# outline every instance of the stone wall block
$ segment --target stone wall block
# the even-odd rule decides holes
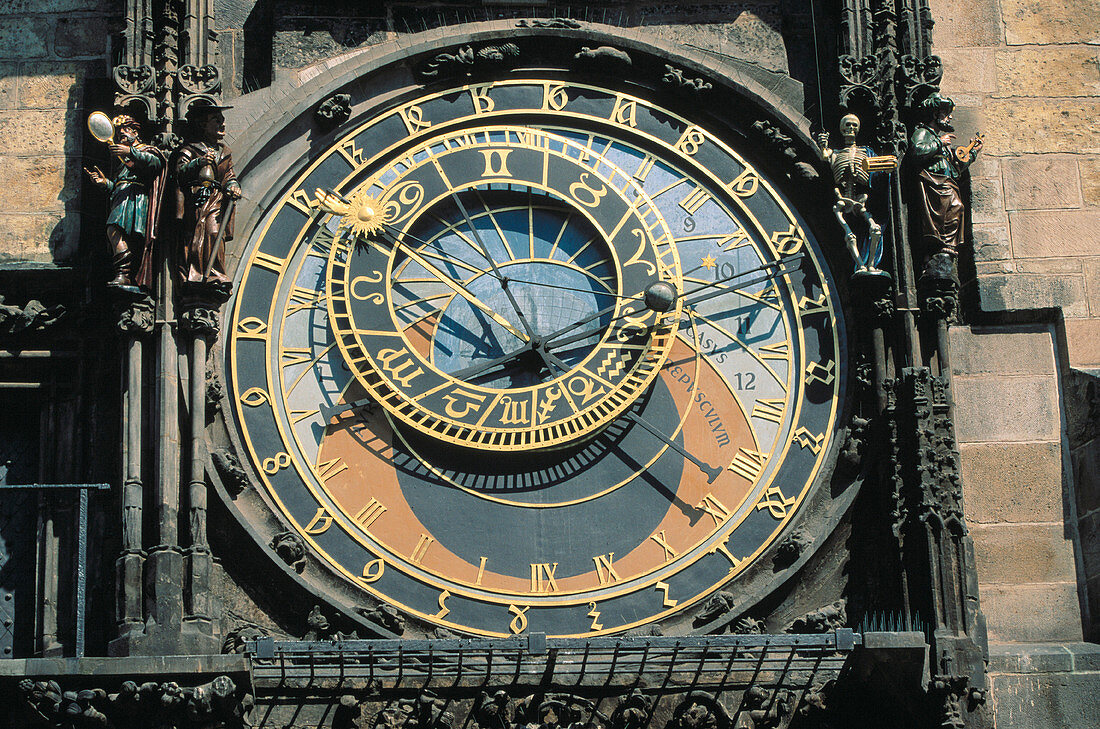
[[[975,224],[972,229],[972,239],[974,256],[976,261],[997,261],[1011,258],[1011,246],[1007,226],[992,224]]]
[[[967,404],[956,411],[956,423],[958,438],[961,443],[1027,441],[1056,441],[1059,437],[1059,411],[1054,378],[1050,376],[982,376],[978,377],[955,377],[954,392],[956,401]],[[999,414],[995,419],[988,416],[994,412]]]
[[[1079,534],[1085,571],[1092,577],[1100,576],[1100,511],[1094,511],[1079,518],[1078,523]]]
[[[1001,39],[1001,20],[995,3],[976,3],[965,0],[932,0],[930,4],[933,15],[936,21],[933,31],[933,42],[936,49],[959,47],[990,46],[1000,45]]]
[[[25,261],[48,262],[70,257],[74,254],[79,230],[78,216],[71,214],[64,219],[60,214],[0,214],[0,262],[9,261]],[[55,250],[66,255],[55,257]]]
[[[971,217],[974,224],[1002,223],[1006,220],[1005,205],[1002,182],[1000,177],[985,178],[980,176],[971,179]]]
[[[997,68],[994,48],[942,48],[936,47],[936,54],[940,56],[946,72],[941,87],[942,92],[953,97],[963,94],[993,93],[997,91]]]
[[[1004,23],[1006,42],[1010,45],[1052,43],[1060,44],[1073,43],[1100,43],[1100,3],[1076,0],[1046,0],[1039,2],[1032,0],[1000,0]]]
[[[1082,188],[1083,200],[1085,205],[1092,206],[1100,206],[1100,156],[1084,155],[1077,155]]]
[[[48,41],[51,31],[51,24],[43,17],[29,16],[31,17],[0,17],[0,58],[20,59],[18,60],[47,56]]]
[[[61,211],[78,202],[82,171],[81,160],[55,156],[41,157],[0,157],[0,210],[7,212],[32,212]]]
[[[1041,521],[1060,522],[1064,519],[1063,492],[1063,473],[1061,449],[1058,443],[981,443],[960,445],[960,462],[963,479],[964,499],[966,518],[970,523],[1012,523]]]
[[[993,704],[996,708],[996,726],[1017,729],[1056,729],[1076,727],[1100,726],[1100,701],[1096,700],[1097,683],[1096,674],[1080,673],[1034,673],[1025,675],[1004,674],[991,676]]]
[[[1083,262],[1085,274],[1085,283],[1088,300],[1090,317],[1100,317],[1100,256],[1092,258],[1086,259]]]
[[[1100,439],[1094,439],[1070,451],[1075,485],[1075,492],[1078,514],[1085,517],[1100,509]],[[1100,565],[1096,565],[1095,573],[1100,576]]]
[[[979,584],[983,612],[986,616],[990,641],[1020,641],[1024,642],[1081,640],[1083,636],[1079,601],[1075,583],[1071,582],[1004,585]]]
[[[109,36],[119,30],[109,23],[106,17],[61,17],[57,22],[54,49],[55,55],[64,58],[103,56],[107,50]]]
[[[1046,46],[1001,50],[996,53],[997,94],[1007,96],[1038,96],[1043,97],[1100,95],[1100,70],[1096,47],[1060,45],[1054,48]]]
[[[1008,210],[1050,209],[1055,208],[1076,208],[1081,206],[1082,200],[1076,156],[1066,155],[1025,155],[1004,160],[1002,167],[1006,206]]]
[[[1022,582],[1073,582],[1076,578],[1072,543],[1065,538],[1063,523],[1059,522],[1043,524],[1011,524],[973,525],[970,530],[974,543],[976,564],[979,580],[985,583],[997,583],[1014,584]]]
[[[110,0],[0,0],[0,15],[24,15],[28,13],[63,13],[87,11],[118,12],[117,5]]]
[[[90,74],[89,63],[71,62],[31,62],[24,65],[19,80],[19,98],[21,107],[35,109],[74,109],[80,107],[84,101],[82,91],[85,78]]]
[[[1089,122],[1100,117],[1100,98],[1079,97],[1075,98],[991,98],[981,109],[981,129],[986,133],[985,150],[1002,154],[1041,153],[1048,152],[1079,153],[1100,153],[1100,125]]]
[[[951,350],[952,370],[955,375],[972,376],[987,374],[1010,375],[1055,375],[1055,366],[1052,334],[1046,327],[1036,326],[1009,328],[1001,327],[955,326],[949,332]]]
[[[1100,252],[1098,241],[1100,234],[1100,210],[1036,210],[1009,213],[1009,223],[1014,256],[1018,258],[1032,257],[1043,258],[1070,256],[1093,256]]]
[[[1100,368],[1100,319],[1091,319],[1080,318],[1065,320],[1069,361],[1071,367],[1086,369],[1093,369]]]
[[[1084,271],[1084,261],[1080,258],[1039,258],[1037,259],[1023,259],[1016,262],[1015,270],[1021,273],[1056,275],[1071,275],[1082,276]]]
[[[81,120],[76,112],[26,110],[24,111],[0,111],[0,139],[9,140],[13,146],[17,145],[18,152],[25,155],[48,154],[79,154],[82,139]]]
[[[1084,317],[1089,314],[1083,276],[1054,276],[1035,274],[1014,273],[1005,275],[979,275],[976,281],[982,311],[998,311],[1061,308],[1066,317]]]

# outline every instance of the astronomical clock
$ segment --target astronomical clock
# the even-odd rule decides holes
[[[622,633],[654,622],[690,632],[692,615],[720,590],[745,609],[769,589],[775,546],[797,525],[828,529],[809,505],[826,487],[838,449],[848,377],[844,314],[824,248],[841,247],[828,225],[812,225],[781,168],[747,129],[758,107],[728,108],[675,81],[682,68],[666,65],[646,82],[628,73],[595,72],[540,59],[535,32],[504,44],[431,49],[370,70],[346,88],[348,118],[241,177],[256,210],[238,222],[235,293],[225,310],[221,346],[227,431],[252,482],[247,504],[227,502],[262,543],[277,529],[289,532],[304,545],[308,567],[291,578],[345,612],[388,604],[423,628],[484,637],[534,633],[565,637]],[[606,49],[607,69],[630,69],[628,52]]]

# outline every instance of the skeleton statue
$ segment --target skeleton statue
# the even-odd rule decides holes
[[[841,118],[840,127],[844,147],[837,149],[828,148],[828,132],[823,132],[816,138],[822,149],[824,159],[828,162],[832,170],[837,198],[833,211],[845,234],[846,245],[854,260],[857,272],[878,272],[877,265],[882,259],[882,228],[872,217],[866,205],[871,189],[871,177],[873,172],[890,171],[897,167],[897,158],[893,156],[875,156],[871,148],[857,145],[856,139],[860,126],[859,118],[852,113]],[[859,239],[849,223],[851,217],[862,217],[868,227],[868,236],[862,251],[859,245]]]

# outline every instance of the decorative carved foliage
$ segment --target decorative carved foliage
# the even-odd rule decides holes
[[[926,263],[918,284],[922,313],[935,320],[944,319],[951,323],[956,320],[960,282],[956,272],[956,258],[948,253],[942,252],[931,256]]]
[[[763,620],[757,619],[747,615],[739,618],[731,625],[731,633],[736,634],[748,635],[763,634],[765,631],[765,624]]]
[[[378,729],[450,729],[453,722],[453,715],[445,711],[446,703],[430,692],[426,691],[415,698],[391,701],[378,713],[372,726]]]
[[[212,453],[212,460],[223,484],[231,496],[235,497],[246,489],[249,485],[249,480],[236,455],[226,448],[220,448]]]
[[[853,416],[849,425],[845,441],[841,451],[839,465],[849,474],[857,472],[862,462],[867,440],[870,421],[857,416]],[[871,386],[870,376],[868,377],[866,388]],[[870,368],[873,374],[873,367]]]
[[[752,127],[762,147],[771,154],[785,159],[792,168],[792,176],[807,181],[817,179],[819,175],[815,167],[810,163],[799,160],[798,151],[791,137],[783,133],[779,127],[766,120],[759,120],[753,123]]]
[[[802,617],[795,620],[783,632],[794,634],[817,634],[830,632],[839,628],[844,628],[847,622],[846,607],[846,600],[842,599],[831,604],[810,612]]]
[[[133,681],[124,681],[116,694],[98,688],[64,692],[56,681],[34,681],[26,678],[18,684],[23,701],[23,727],[75,727],[79,726],[128,727],[135,729],[203,729],[210,728],[229,729],[246,726],[253,703],[252,696],[239,690],[231,677],[222,675],[200,686],[182,687],[174,682],[147,682],[140,685]]]
[[[455,52],[438,54],[419,68],[418,73],[424,79],[444,78],[460,74],[471,75],[476,71],[511,67],[520,56],[520,48],[511,42],[493,45],[485,45],[476,49],[469,45],[458,48]]]
[[[241,654],[245,652],[246,645],[246,641],[253,640],[263,637],[268,637],[269,633],[259,626],[252,624],[242,624],[227,633],[223,641],[222,648],[222,654]]]
[[[299,573],[304,570],[306,563],[306,547],[299,534],[289,531],[284,531],[274,536],[269,545],[284,562]]]
[[[221,399],[223,395],[223,389],[220,379],[212,368],[207,368],[206,373],[205,401],[206,405],[206,413],[211,414],[221,409]]]
[[[662,82],[680,90],[695,94],[699,94],[710,90],[714,87],[712,83],[701,78],[687,76],[685,70],[666,64],[665,66],[666,72],[662,78]]]
[[[143,294],[137,297],[125,297],[115,301],[116,325],[121,333],[137,337],[151,333],[154,329],[155,321],[154,303],[152,297],[147,294]]]
[[[319,104],[315,111],[315,121],[321,129],[327,132],[345,123],[351,117],[351,95],[344,93],[338,93],[330,96]]]
[[[726,591],[719,591],[705,602],[699,612],[696,616],[694,621],[696,625],[705,624],[729,612],[733,607],[735,603],[735,597],[733,593]]]
[[[185,331],[189,331],[197,335],[215,336],[219,329],[219,311],[215,307],[203,305],[195,305],[184,308],[179,317],[180,328]]]

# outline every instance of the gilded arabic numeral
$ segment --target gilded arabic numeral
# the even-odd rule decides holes
[[[435,618],[440,619],[444,618],[450,613],[450,609],[445,604],[448,598],[451,597],[451,593],[447,590],[443,590],[438,597],[437,603],[439,610],[434,616]]]
[[[654,589],[659,592],[663,593],[663,600],[662,605],[666,608],[670,608],[674,607],[678,604],[678,600],[670,598],[669,595],[670,585],[664,581],[658,582],[654,585]]]
[[[690,156],[694,156],[699,150],[706,140],[705,134],[697,127],[689,127],[681,136],[675,144],[675,148],[684,153]]]
[[[550,592],[555,592],[558,588],[556,581],[555,574],[558,567],[558,563],[530,563],[531,573],[531,586],[530,591],[535,593]]]
[[[792,223],[786,231],[777,231],[772,234],[770,238],[771,244],[780,255],[789,255],[797,252],[802,249],[805,244],[805,236],[799,227]]]
[[[475,114],[481,114],[491,112],[495,109],[495,101],[488,95],[493,84],[473,85],[469,89],[473,103]]]
[[[387,509],[384,505],[375,498],[372,497],[369,503],[357,512],[354,518],[355,522],[365,529],[369,528]]]
[[[358,147],[352,138],[338,145],[337,150],[341,155],[352,167],[357,169],[364,164],[364,159],[362,150]]]
[[[746,198],[752,196],[757,191],[759,184],[759,177],[751,167],[747,167],[732,181],[727,186],[735,195],[742,198]]]
[[[782,421],[783,414],[785,409],[786,400],[782,398],[772,399],[762,398],[757,400],[754,404],[751,416],[778,424]]]
[[[519,635],[527,629],[528,625],[528,619],[526,615],[531,606],[520,607],[515,605],[509,605],[508,611],[515,616],[510,622],[509,628],[513,634]]]
[[[613,565],[614,551],[604,555],[597,555],[592,558],[595,565],[598,578],[601,585],[605,585],[613,582],[617,582],[621,579]]]
[[[253,316],[241,320],[237,323],[236,332],[237,339],[250,339],[267,340],[268,325],[263,320]]]
[[[730,570],[731,574],[744,561],[734,556],[728,547],[728,541],[729,537],[728,535],[708,550],[708,554],[716,554],[720,553],[728,559],[731,564]]]
[[[695,505],[695,509],[703,511],[712,517],[716,526],[720,525],[723,522],[729,517],[731,513],[728,508],[717,499],[712,493],[708,492],[699,503]]]
[[[267,458],[263,460],[261,466],[264,472],[270,475],[273,475],[283,469],[288,467],[291,463],[291,458],[289,454],[285,452],[278,452],[275,456]]]
[[[750,482],[754,482],[762,472],[766,463],[768,455],[751,449],[739,448],[738,452],[733,459],[729,469]]]
[[[661,530],[650,536],[650,539],[660,546],[663,551],[664,559],[665,562],[669,562],[677,556],[677,553],[667,541],[666,532],[665,530]]]
[[[239,399],[242,403],[251,407],[257,407],[266,403],[269,401],[269,396],[266,391],[258,387],[252,387],[240,395]]]
[[[391,379],[398,383],[404,388],[409,389],[411,381],[424,373],[423,369],[417,366],[412,356],[405,350],[387,348],[378,351],[377,357],[383,369],[390,375]]]
[[[636,116],[637,102],[633,100],[628,100],[621,96],[616,96],[615,105],[611,117],[614,122],[632,127],[637,127]]]
[[[482,175],[483,178],[501,177],[510,177],[512,176],[507,167],[507,158],[512,150],[506,149],[490,149],[479,151],[484,157],[485,166]]]
[[[385,567],[384,561],[379,557],[366,563],[361,572],[360,580],[365,583],[368,584],[378,581],[384,575]]]
[[[415,105],[411,105],[400,110],[400,115],[410,135],[427,128],[431,126],[431,122],[424,120],[424,113],[422,107]]]
[[[802,425],[793,434],[792,440],[797,443],[803,448],[808,448],[813,454],[817,455],[820,451],[824,438],[824,434],[814,434]]]
[[[778,520],[786,518],[790,509],[796,501],[795,497],[785,497],[779,486],[771,486],[764,493],[755,507],[757,511],[767,509],[772,517]]]
[[[559,111],[565,107],[569,100],[565,86],[547,83],[544,87],[543,110],[551,109],[549,110]]]
[[[596,602],[589,602],[589,611],[587,614],[588,617],[592,618],[592,622],[590,626],[590,631],[598,631],[603,629],[603,623],[598,622],[602,612],[598,610]]]
[[[824,363],[811,362],[806,366],[804,383],[808,385],[818,382],[829,386],[835,379],[835,362],[830,360]]]
[[[317,535],[324,533],[331,525],[333,521],[332,515],[322,506],[319,506],[314,516],[304,530],[306,534]]]
[[[599,206],[602,199],[607,193],[607,187],[601,183],[598,183],[598,187],[594,187],[588,183],[589,173],[581,173],[577,182],[570,185],[569,190],[570,195],[580,204],[590,208],[594,208]]]
[[[410,556],[410,561],[415,564],[420,564],[432,543],[435,541],[433,537],[425,534],[421,534],[419,539]]]
[[[823,293],[816,298],[812,299],[807,296],[803,296],[798,303],[798,307],[802,315],[806,316],[819,313],[827,313],[829,310],[827,295]]]
[[[678,203],[680,207],[686,211],[689,215],[693,215],[710,199],[710,195],[702,187],[695,187],[687,196]]]
[[[310,217],[319,210],[319,204],[317,200],[309,196],[304,190],[300,189],[294,191],[287,200],[288,203],[308,217]]]

